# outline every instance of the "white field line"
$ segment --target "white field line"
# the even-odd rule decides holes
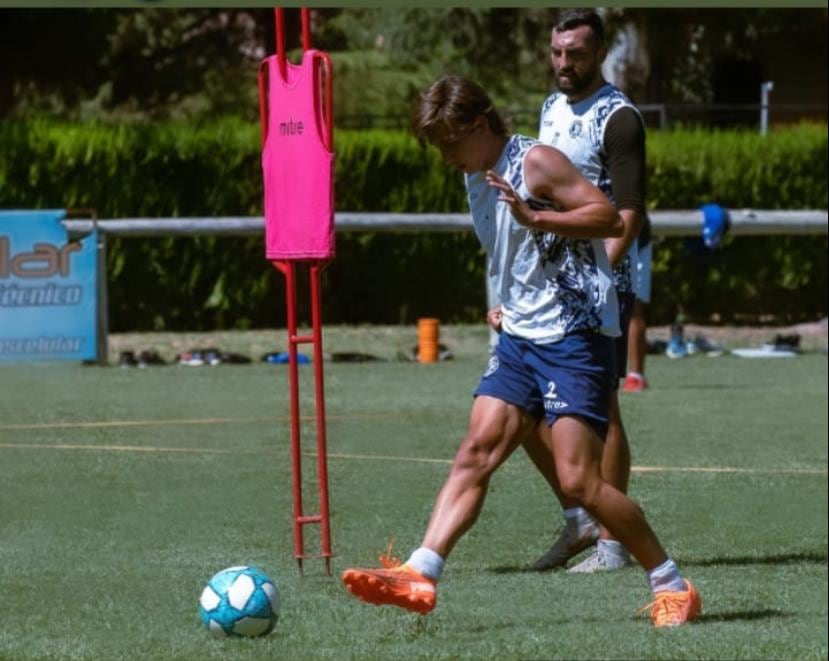
[[[146,453],[213,454],[235,454],[272,455],[281,454],[274,450],[266,449],[196,448],[123,445],[46,444],[36,443],[0,443],[0,449],[51,450],[78,450],[103,452]],[[631,471],[641,473],[703,473],[726,474],[762,474],[827,475],[827,468],[794,468],[790,469],[780,468],[699,467],[658,466],[632,466]],[[328,459],[351,461],[372,461],[450,465],[453,460],[436,458],[364,454],[327,453]],[[302,452],[303,457],[317,457],[317,452]]]
[[[29,423],[0,425],[0,431],[40,430],[59,429],[133,427],[164,426],[210,425],[265,422],[290,422],[290,416],[259,416],[257,417],[201,418],[197,419],[160,419],[138,420],[92,421],[41,423]],[[326,420],[344,420],[391,419],[399,418],[401,414],[370,414],[332,415],[328,414]],[[310,422],[316,420],[315,416],[300,416],[301,422]]]

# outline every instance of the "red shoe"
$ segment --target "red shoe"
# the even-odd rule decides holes
[[[424,615],[434,609],[436,602],[435,582],[405,564],[397,567],[379,569],[346,569],[342,575],[342,580],[349,592],[362,601],[375,605],[391,605]]]
[[[628,373],[622,386],[622,392],[638,392],[649,388],[648,383],[644,376],[632,373]]]

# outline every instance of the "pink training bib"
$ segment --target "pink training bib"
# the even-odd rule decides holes
[[[268,74],[267,107],[267,135],[262,155],[264,189],[266,257],[271,260],[298,259],[326,259],[334,256],[334,154],[323,142],[325,123],[323,119],[320,86],[314,71],[321,57],[318,51],[306,50],[299,66],[286,61],[287,79],[282,78],[277,57],[272,55],[266,59]]]

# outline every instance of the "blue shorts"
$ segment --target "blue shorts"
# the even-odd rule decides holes
[[[628,292],[617,294],[619,303],[619,319],[621,332],[620,336],[614,339],[615,349],[615,359],[617,371],[617,379],[614,383],[614,389],[618,388],[618,380],[626,378],[627,371],[629,325],[636,296],[633,292]]]
[[[494,397],[520,408],[537,419],[545,418],[550,426],[561,416],[581,416],[604,438],[607,432],[610,395],[613,384],[617,383],[613,339],[592,331],[582,331],[567,336],[559,342],[538,344],[502,332],[494,353],[474,394]]]
[[[644,245],[638,244],[638,256],[636,266],[635,284],[636,298],[644,303],[649,303],[651,296],[652,272],[652,243],[649,242]]]

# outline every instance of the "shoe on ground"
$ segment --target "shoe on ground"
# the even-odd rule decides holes
[[[122,368],[126,368],[138,366],[135,355],[133,351],[122,351],[119,356],[119,366]]]
[[[683,338],[679,337],[673,337],[668,344],[665,352],[668,357],[672,359],[686,357],[688,354],[688,349],[687,344]]]
[[[647,389],[649,385],[646,378],[637,374],[629,373],[625,378],[622,387],[622,392],[639,392]]]
[[[585,559],[567,570],[568,573],[586,573],[588,574],[616,570],[631,566],[632,562],[626,552],[623,556],[607,553],[598,548],[594,552]]]
[[[207,349],[202,352],[202,357],[205,364],[211,366],[217,366],[223,363],[221,353],[216,349]]]
[[[332,362],[349,363],[376,362],[382,362],[384,359],[371,354],[360,352],[334,352],[328,355],[328,359]]]
[[[408,565],[404,564],[396,567],[380,569],[346,569],[342,575],[342,580],[349,592],[362,601],[375,605],[390,605],[424,615],[434,609],[436,602],[436,587],[434,581],[422,575]]]
[[[640,613],[650,609],[650,615],[654,626],[658,628],[679,626],[695,619],[702,609],[701,599],[696,589],[690,581],[684,579],[687,590],[682,592],[664,591],[656,593],[654,601],[640,609]]]
[[[438,349],[438,361],[443,361],[452,360],[454,356],[451,350],[445,345],[439,342]],[[419,346],[416,345],[411,348],[410,356],[406,359],[412,362],[419,362]]]
[[[800,348],[800,336],[796,334],[785,335],[777,334],[774,339],[773,344],[778,350],[784,350],[798,352]]]
[[[564,527],[555,541],[549,549],[530,566],[533,571],[544,571],[562,567],[573,557],[596,543],[599,535],[599,527],[595,522],[580,529],[568,522]]]
[[[657,339],[652,340],[650,339],[646,339],[646,353],[650,355],[663,355],[666,351],[668,344],[665,340]]]
[[[166,361],[154,350],[144,350],[139,353],[137,359],[137,366],[140,368],[144,368],[151,365],[166,365]]]
[[[195,367],[207,365],[214,366],[220,365],[222,361],[221,356],[221,352],[216,348],[206,348],[202,349],[195,349],[178,354],[178,363],[182,365]]]
[[[262,361],[270,364],[288,364],[290,361],[290,356],[288,352],[270,352],[265,354],[261,358]],[[310,364],[310,358],[304,354],[297,352],[297,364]]]
[[[195,350],[180,353],[177,358],[178,363],[181,365],[195,367],[205,365],[201,351]]]
[[[712,342],[702,335],[697,335],[694,340],[696,347],[710,357],[715,357],[722,356],[725,352],[722,346]]]
[[[252,362],[251,358],[245,355],[233,352],[223,352],[219,356],[222,364],[249,364]]]

